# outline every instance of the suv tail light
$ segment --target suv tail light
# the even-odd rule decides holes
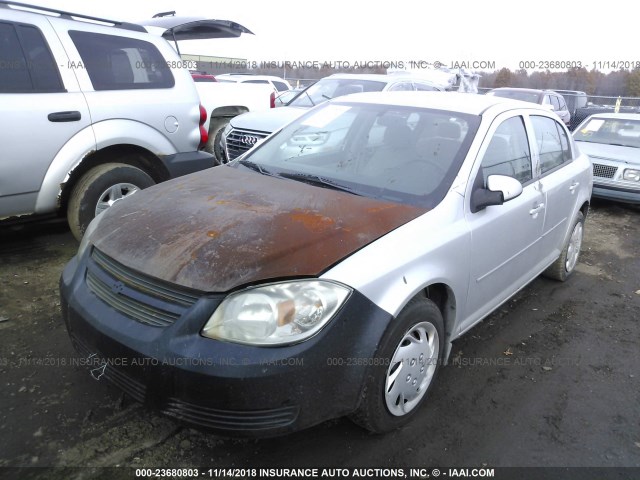
[[[276,95],[275,97],[275,92],[271,92],[270,97],[270,108],[275,108],[275,101]]]
[[[207,113],[205,108],[200,103],[199,107],[200,113],[199,123],[200,135],[200,143],[198,148],[199,150],[204,148],[208,140],[208,133],[204,126],[207,119]]]

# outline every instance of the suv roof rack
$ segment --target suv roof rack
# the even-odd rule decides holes
[[[144,32],[148,32],[143,26],[131,23],[112,20],[59,10],[51,8],[16,2],[8,0],[0,0],[0,8],[7,8],[15,10],[24,11],[35,13],[52,13],[56,14],[61,18],[72,20],[76,20],[80,19],[109,24],[115,27],[135,31]]]

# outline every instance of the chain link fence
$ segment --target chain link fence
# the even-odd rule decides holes
[[[571,102],[576,107],[571,111],[572,115],[570,125],[571,130],[575,129],[582,121],[592,114],[601,113],[633,113],[640,114],[640,98],[636,97],[591,96],[587,95],[573,95],[562,93],[569,106]]]

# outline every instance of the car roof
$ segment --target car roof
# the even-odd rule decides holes
[[[337,73],[323,78],[340,79],[356,79],[374,81],[388,83],[399,80],[418,80],[430,83],[435,84],[432,80],[422,77],[418,74],[404,73],[382,74],[359,74]]]
[[[242,79],[267,79],[277,81],[287,81],[280,77],[269,75],[258,75],[242,73],[227,73],[223,74],[219,74],[215,77],[233,78]]]
[[[534,89],[528,88],[508,87],[498,87],[500,88],[495,88],[490,91],[518,91],[530,93],[556,93],[558,92],[553,90],[547,89]]]
[[[352,94],[335,99],[334,102],[349,102],[418,107],[458,112],[475,115],[481,115],[488,109],[494,107],[500,111],[507,111],[515,108],[533,110],[540,112],[548,113],[548,108],[527,102],[500,97],[481,95],[471,93],[418,91],[399,91],[397,92],[372,92]]]
[[[586,96],[586,94],[584,91],[564,90],[560,89],[556,89],[552,91],[554,91],[562,94],[566,94],[580,96]]]
[[[636,121],[640,120],[640,113],[593,113],[589,118],[613,119],[626,120],[636,120]]]

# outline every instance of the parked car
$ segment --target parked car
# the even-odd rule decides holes
[[[578,126],[573,133],[574,138],[581,151],[588,155],[592,161],[594,182],[593,196],[631,203],[640,203],[640,114],[606,113],[599,113],[589,117]]]
[[[562,96],[567,104],[567,107],[573,119],[575,113],[578,108],[582,108],[586,106],[588,101],[588,96],[584,91],[564,90],[553,90]]]
[[[228,74],[222,74],[216,75],[217,81],[222,82],[256,84],[269,84],[277,92],[283,92],[291,89],[291,86],[288,81],[276,76],[247,74],[245,73],[230,73]]]
[[[268,135],[304,113],[307,109],[325,102],[330,99],[349,94],[362,92],[385,91],[433,91],[444,90],[444,86],[422,78],[416,75],[403,73],[390,74],[392,75],[368,74],[334,74],[324,78],[306,88],[284,107],[271,111],[249,113],[235,117],[227,126],[220,137],[220,151],[223,152],[222,163],[233,160],[267,137]]]
[[[239,83],[223,81],[206,81],[202,77],[194,79],[201,103],[207,112],[203,129],[208,135],[208,140],[203,147],[205,151],[214,155],[214,164],[219,164],[218,158],[223,154],[219,151],[220,136],[230,119],[237,115],[248,112],[257,112],[274,107],[275,93],[274,87],[269,83],[255,83],[249,82]],[[142,22],[146,29],[161,35],[168,40],[175,43],[175,48],[179,49],[179,41],[191,39],[195,36],[202,39],[205,35],[213,38],[239,37],[244,34],[253,34],[250,30],[236,22],[223,20],[203,20],[195,18],[176,17],[174,12],[165,12],[154,15],[153,19]],[[196,62],[187,61],[188,68],[196,67]]]
[[[2,0],[0,4],[0,64],[4,66],[0,75],[0,103],[3,113],[0,119],[3,152],[0,164],[0,218],[13,220],[27,215],[59,213],[66,216],[74,236],[79,239],[93,217],[113,204],[155,183],[212,166],[214,157],[198,149],[207,143],[206,112],[200,105],[198,94],[184,62],[162,36],[167,29],[155,24],[152,35],[141,25],[96,18],[38,6],[31,6]],[[197,31],[198,37],[218,35],[216,21],[203,21]],[[180,29],[185,20],[173,16],[170,21],[179,38],[189,38],[190,31]],[[199,24],[197,20],[190,18],[189,27]]]
[[[524,101],[544,105],[556,113],[566,125],[570,125],[571,115],[566,102],[563,96],[551,90],[542,90],[519,88],[508,88],[497,88],[489,91],[485,95],[496,96]]]
[[[591,167],[587,155],[580,154],[565,126],[546,108],[489,96],[438,92],[384,92],[340,97],[310,110],[237,161],[156,186],[112,207],[93,221],[76,255],[65,268],[61,280],[62,311],[73,345],[92,364],[93,377],[110,381],[134,397],[181,421],[235,435],[280,435],[346,414],[372,432],[386,432],[410,421],[426,397],[455,340],[543,272],[554,279],[566,280],[576,269],[591,192]]]

